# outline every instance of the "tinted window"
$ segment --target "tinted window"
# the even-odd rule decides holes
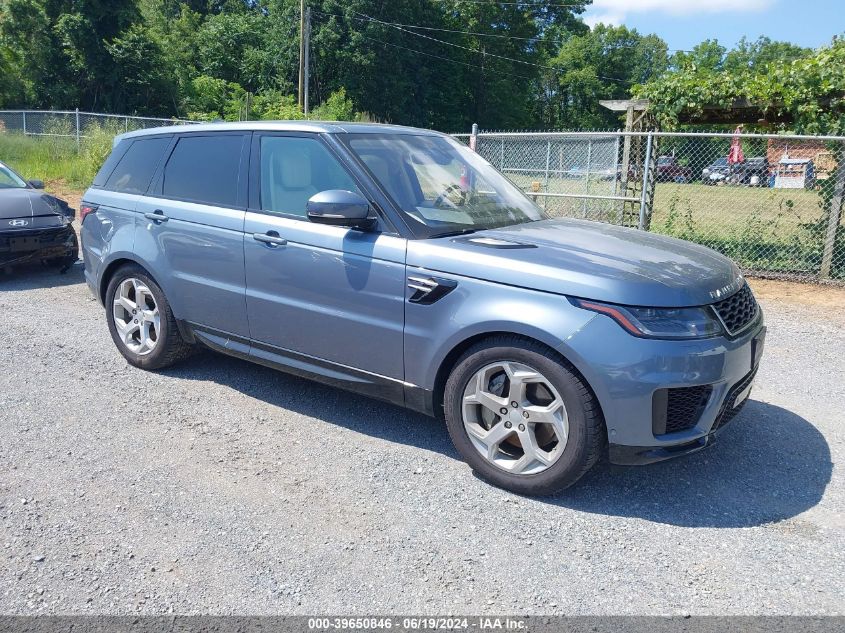
[[[123,139],[114,147],[95,177],[92,185],[96,187],[104,187],[109,177],[126,152],[128,148],[132,145],[132,141]]]
[[[323,191],[337,189],[359,192],[353,180],[334,156],[318,140],[306,138],[265,136],[261,138],[260,157],[261,209],[265,211],[302,216],[306,216],[306,202],[315,194]]]
[[[243,137],[239,135],[208,136],[184,137],[179,140],[164,170],[163,196],[221,206],[236,206],[238,197],[238,185]]]
[[[106,183],[105,188],[110,190],[127,193],[142,194],[147,190],[153,175],[164,152],[170,141],[170,137],[157,137],[159,138],[141,139],[134,141],[120,160]]]

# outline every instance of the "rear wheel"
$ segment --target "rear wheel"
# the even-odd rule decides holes
[[[588,388],[562,357],[540,344],[513,337],[503,337],[483,342],[467,351],[457,363],[447,381],[444,398],[447,425],[454,444],[465,460],[481,477],[497,486],[522,494],[535,495],[553,494],[575,483],[598,460],[604,441],[603,421],[596,400]]]
[[[166,367],[189,355],[192,348],[184,342],[178,330],[178,326],[162,290],[144,269],[136,265],[127,265],[116,271],[108,285],[105,300],[109,330],[118,349],[131,365],[145,369],[158,369]]]

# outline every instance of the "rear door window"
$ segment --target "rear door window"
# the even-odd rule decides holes
[[[212,136],[187,136],[180,138],[171,155],[164,170],[162,193],[164,197],[224,207],[236,207],[238,199],[238,187],[243,140],[243,135],[229,134]]]
[[[155,137],[157,138],[141,139],[135,140],[123,155],[106,182],[104,187],[109,190],[123,193],[138,194],[145,193],[164,153],[171,140],[171,137]]]

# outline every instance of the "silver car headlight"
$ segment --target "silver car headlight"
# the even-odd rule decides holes
[[[670,339],[687,339],[712,337],[724,333],[721,324],[710,306],[675,308],[658,308],[623,306],[582,299],[569,298],[571,303],[580,308],[608,316],[634,336],[649,338]]]

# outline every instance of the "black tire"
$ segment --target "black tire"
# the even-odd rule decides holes
[[[606,438],[603,418],[597,401],[589,388],[564,358],[541,344],[515,336],[502,336],[483,341],[468,349],[454,366],[445,386],[444,407],[447,426],[452,441],[463,458],[480,477],[492,484],[519,494],[534,496],[544,496],[559,492],[575,483],[599,460],[605,446]],[[494,465],[479,453],[470,440],[463,422],[462,407],[463,395],[469,381],[483,367],[499,361],[510,361],[524,364],[540,372],[559,393],[565,405],[569,421],[569,438],[561,455],[547,470],[534,474],[516,475]]]
[[[147,370],[155,370],[167,367],[191,355],[193,348],[184,341],[179,331],[177,323],[169,304],[162,290],[146,270],[136,264],[129,264],[119,268],[110,279],[105,295],[106,317],[110,333],[117,348],[131,365]],[[159,310],[160,322],[160,329],[155,349],[144,355],[137,354],[128,348],[119,336],[113,315],[113,305],[116,292],[122,282],[131,278],[135,278],[143,282],[149,289],[154,298]]]

